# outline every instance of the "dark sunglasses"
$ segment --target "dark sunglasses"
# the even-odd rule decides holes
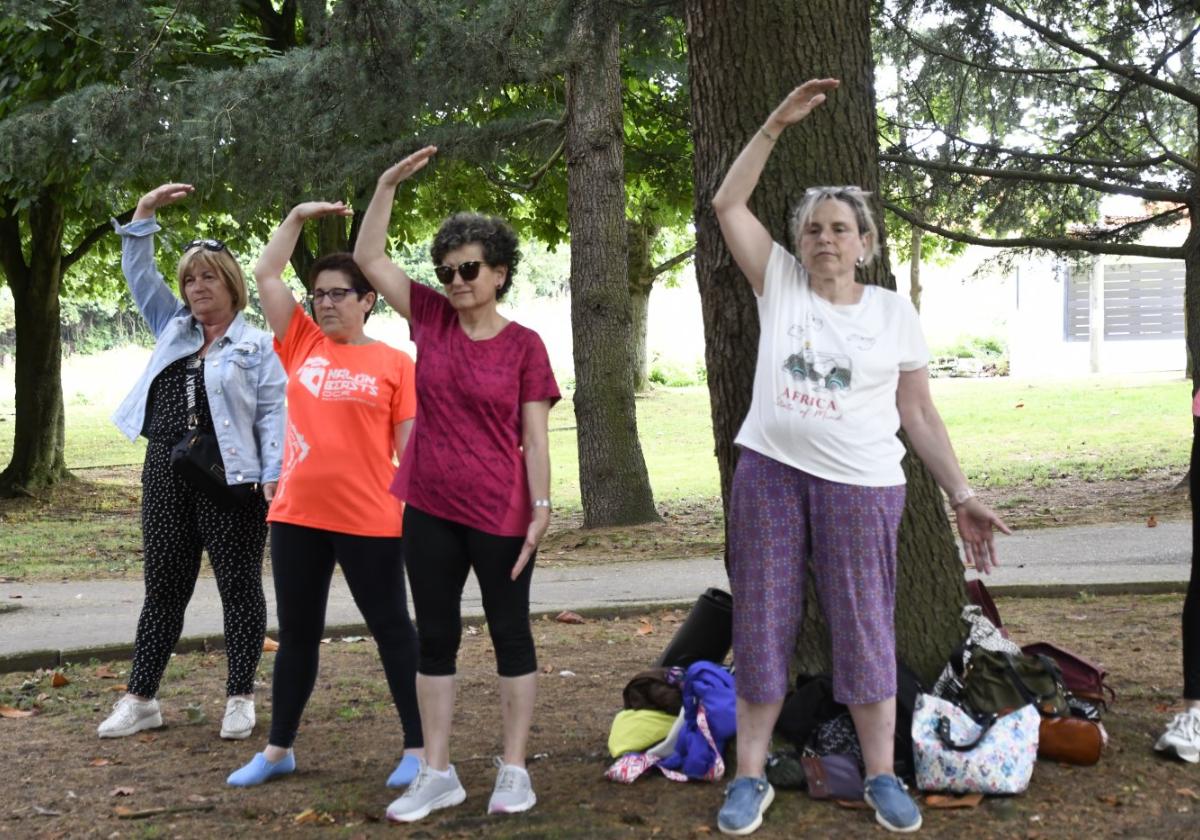
[[[186,252],[198,247],[201,247],[208,251],[219,252],[226,250],[226,245],[223,241],[215,239],[198,239],[188,242],[184,247],[184,251]]]
[[[310,304],[316,305],[328,297],[333,304],[340,304],[350,293],[358,294],[357,290],[352,288],[340,287],[319,289],[309,296]]]
[[[478,277],[483,261],[467,261],[461,263],[456,267],[442,264],[435,267],[434,271],[441,284],[450,285],[453,281],[456,272],[466,282],[474,281]]]

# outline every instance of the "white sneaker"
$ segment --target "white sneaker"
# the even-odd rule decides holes
[[[504,764],[498,757],[495,762],[498,768],[498,772],[493,792],[489,800],[488,814],[497,814],[517,813],[529,810],[536,804],[536,797],[532,789],[531,780],[526,769],[512,765]]]
[[[1200,763],[1200,709],[1193,708],[1177,714],[1167,726],[1166,730],[1155,744],[1155,751],[1173,753],[1181,759],[1190,763]]]
[[[220,733],[220,738],[232,740],[241,740],[249,737],[256,723],[255,708],[254,700],[235,696],[228,699]]]
[[[432,811],[461,804],[466,799],[466,793],[459,781],[452,764],[449,768],[449,775],[444,777],[431,770],[423,759],[417,776],[401,796],[391,803],[386,812],[387,818],[394,822],[415,822],[429,815]]]
[[[160,706],[156,699],[140,700],[126,694],[114,704],[112,712],[106,720],[100,724],[97,731],[100,738],[112,738],[125,737],[146,729],[163,727],[163,722]]]

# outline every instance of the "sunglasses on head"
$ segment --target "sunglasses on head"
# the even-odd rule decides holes
[[[215,239],[198,239],[188,242],[184,247],[184,251],[186,252],[198,247],[204,248],[209,251],[218,252],[226,250],[226,245],[223,241]]]
[[[478,277],[483,261],[474,260],[461,263],[456,267],[443,264],[435,267],[434,271],[439,281],[445,285],[450,285],[453,281],[456,272],[466,282],[474,281]]]

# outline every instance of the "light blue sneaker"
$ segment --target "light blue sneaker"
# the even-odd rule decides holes
[[[293,773],[296,768],[294,753],[290,750],[283,758],[273,763],[267,760],[263,753],[257,753],[249,763],[230,774],[226,781],[228,785],[241,787],[247,787],[261,784],[275,777]]]
[[[864,799],[875,809],[877,822],[892,832],[905,833],[918,831],[922,824],[922,816],[916,804],[908,793],[905,785],[896,776],[880,774],[865,780],[864,791]]]
[[[388,788],[398,788],[407,787],[416,777],[420,769],[420,759],[417,755],[405,754],[386,782]]]
[[[722,833],[732,835],[748,835],[761,827],[763,815],[774,799],[774,789],[764,777],[737,777],[725,787],[725,800],[718,814],[718,828]]]

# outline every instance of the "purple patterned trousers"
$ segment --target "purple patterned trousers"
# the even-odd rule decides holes
[[[905,485],[873,487],[844,484],[818,478],[748,449],[742,449],[732,487],[729,525],[731,586],[733,595],[733,646],[738,696],[751,703],[771,703],[783,699],[789,687],[788,669],[803,614],[806,571],[813,574],[817,595],[831,633],[834,699],[846,704],[867,704],[887,699],[896,693],[894,610],[896,579],[896,538],[905,498]]]

